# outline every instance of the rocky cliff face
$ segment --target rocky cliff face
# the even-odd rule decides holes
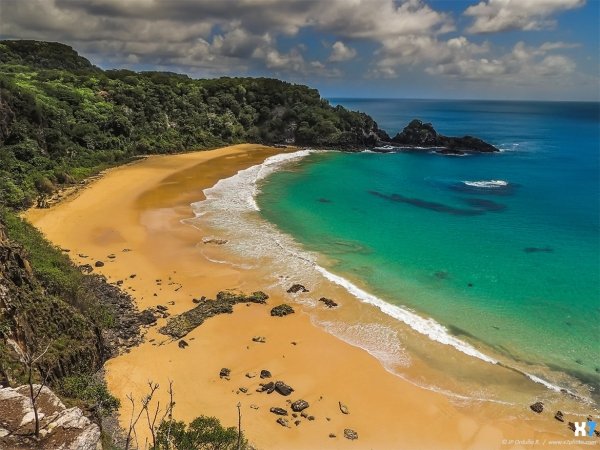
[[[48,369],[52,380],[58,380],[65,376],[80,374],[92,374],[99,369],[106,360],[124,349],[138,344],[141,339],[140,330],[141,320],[132,298],[122,292],[115,286],[108,284],[104,278],[97,275],[82,275],[77,279],[82,288],[69,299],[47,289],[28,260],[27,252],[8,238],[5,228],[0,221],[0,384],[13,385],[23,381],[22,377],[24,368],[21,362],[23,353],[37,354],[50,345],[45,361],[38,369],[45,373]],[[111,319],[103,321],[93,315],[101,311]],[[73,266],[68,264],[62,270],[79,271]],[[67,274],[57,273],[57,278]]]
[[[34,414],[29,395],[29,386],[25,385],[15,388],[0,388],[0,448],[14,450],[28,449],[51,450],[102,450],[100,439],[101,433],[99,427],[84,416],[79,408],[67,408],[51,390],[46,387],[42,388],[40,395],[37,400],[38,410],[40,421],[40,439],[35,439],[32,434],[35,427]],[[39,386],[35,385],[33,389],[37,392]]]
[[[461,154],[469,152],[482,153],[490,153],[499,151],[496,147],[478,138],[470,136],[458,137],[449,137],[438,134],[430,123],[424,123],[418,119],[414,119],[404,128],[402,132],[397,134],[392,140],[394,144],[403,146],[429,148],[439,148],[438,152],[445,154]]]

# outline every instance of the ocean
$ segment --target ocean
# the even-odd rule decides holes
[[[333,103],[370,114],[392,137],[414,118],[432,123],[438,132],[450,136],[474,135],[500,147],[501,153],[459,157],[438,155],[427,151],[400,151],[392,153],[299,152],[271,159],[267,164],[250,168],[206,191],[207,200],[194,205],[196,214],[222,230],[237,230],[231,250],[245,256],[236,264],[247,264],[258,258],[274,258],[280,252],[279,266],[285,258],[288,274],[304,273],[302,280],[310,279],[307,271],[317,272],[351,291],[357,299],[375,304],[387,315],[408,325],[429,339],[452,346],[463,353],[488,362],[501,362],[556,390],[560,388],[580,392],[583,384],[596,401],[600,384],[600,111],[598,103],[420,100],[329,99]],[[250,210],[256,216],[239,219]],[[385,339],[377,338],[375,345],[385,345]],[[371,354],[379,354],[371,343]]]

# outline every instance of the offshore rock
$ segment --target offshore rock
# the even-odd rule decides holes
[[[418,119],[414,119],[399,133],[392,139],[392,143],[396,145],[428,149],[433,148],[439,148],[438,153],[456,155],[460,155],[466,153],[491,153],[500,151],[496,147],[478,138],[470,136],[458,137],[448,137],[437,133],[431,123],[424,123]]]

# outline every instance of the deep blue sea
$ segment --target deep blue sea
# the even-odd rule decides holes
[[[568,373],[592,385],[600,385],[600,108],[598,103],[472,101],[330,99],[331,103],[368,113],[392,136],[414,118],[433,123],[437,131],[450,136],[475,135],[501,148],[501,154],[455,157],[408,151],[387,154],[327,152],[310,154],[292,171],[278,171],[268,177],[257,200],[263,216],[308,249],[326,256],[330,272],[360,281],[372,293],[390,303],[407,307],[444,325],[451,333],[479,342],[510,358]]]

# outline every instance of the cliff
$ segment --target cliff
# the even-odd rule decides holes
[[[100,441],[101,433],[99,427],[84,416],[79,407],[67,408],[53,391],[46,387],[42,388],[36,403],[40,420],[40,438],[36,439],[31,436],[34,425],[34,415],[29,395],[29,386],[25,385],[15,388],[0,388],[0,448],[15,450],[27,449],[52,450],[60,449],[65,450],[98,450],[102,448]],[[35,393],[39,389],[40,385],[34,385]]]

